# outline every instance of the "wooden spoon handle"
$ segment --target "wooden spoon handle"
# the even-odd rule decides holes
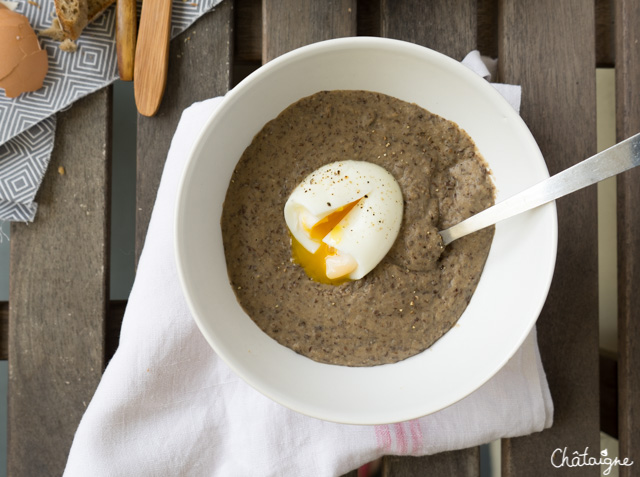
[[[132,81],[134,74],[134,62],[136,43],[137,19],[136,4],[136,0],[117,0],[116,15],[116,43],[118,66],[120,79],[124,81]]]
[[[145,116],[153,116],[159,108],[165,89],[168,67],[171,11],[171,0],[143,0],[135,57],[134,74],[134,94],[138,111]]]

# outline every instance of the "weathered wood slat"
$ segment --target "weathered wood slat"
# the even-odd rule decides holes
[[[108,280],[110,171],[111,88],[106,88],[76,102],[71,109],[58,115],[57,134],[51,161],[37,197],[39,208],[37,218],[32,224],[13,223],[11,227],[11,246],[9,331],[8,476],[61,475],[75,431],[100,379],[104,364],[104,335]]]
[[[169,70],[166,91],[158,113],[152,117],[138,116],[137,141],[136,237],[136,263],[142,250],[150,217],[170,143],[183,110],[194,102],[225,94],[230,87],[233,44],[233,1],[225,0],[211,12],[206,14],[187,30],[170,42]]]
[[[127,303],[124,299],[108,302],[106,321],[105,338],[105,363],[109,362],[118,345],[122,320]],[[9,338],[8,334],[9,324],[9,302],[0,302],[0,360],[8,360],[8,342]]]
[[[299,47],[316,42],[339,37],[352,36],[356,35],[356,0],[329,0],[320,2],[312,0],[263,0],[263,14],[262,61],[265,63],[282,54]]]
[[[619,365],[618,369],[619,393],[619,453],[621,458],[627,457],[636,463],[640,462],[640,419],[638,415],[640,404],[640,270],[638,263],[640,256],[640,214],[637,207],[640,202],[640,171],[635,169],[617,177],[618,198],[618,276],[619,302],[618,341]],[[617,139],[622,140],[640,131],[640,3],[633,0],[618,0],[615,14],[616,24],[615,40],[616,52],[616,107]],[[620,467],[620,476],[636,475],[637,471],[630,467]]]
[[[431,48],[454,58],[460,60],[470,51],[477,47],[476,33],[477,29],[477,5],[475,0],[456,2],[441,0],[426,2],[419,0],[405,0],[400,2],[391,0],[382,0],[380,16],[382,36],[409,41]],[[383,473],[384,477],[399,476],[421,476],[428,472],[433,475],[479,476],[480,469],[480,455],[478,447],[431,456],[399,459],[395,457],[385,457],[383,461]]]
[[[440,476],[471,477],[480,475],[480,456],[479,447],[475,447],[459,451],[446,452],[425,457],[409,457],[387,456],[383,458],[382,467],[382,477],[409,477],[413,476],[420,477],[427,475]]]
[[[615,60],[615,54],[613,34],[614,26],[614,0],[595,0],[596,61],[597,67],[613,67]],[[498,54],[498,13],[500,0],[478,0],[478,48],[482,54],[496,58]]]
[[[573,194],[558,201],[559,238],[557,264],[549,296],[538,322],[538,334],[541,353],[555,405],[554,425],[551,429],[531,436],[502,441],[502,470],[504,476],[541,475],[575,475],[575,468],[552,468],[550,459],[554,450],[566,448],[569,453],[582,452],[588,447],[594,457],[599,454],[597,252],[596,189],[590,188]],[[501,79],[505,82],[522,85],[522,102],[521,113],[536,139],[553,175],[596,152],[596,124],[594,3],[580,0],[558,2],[554,0],[531,2],[503,0],[500,6],[499,66]],[[600,475],[597,466],[579,468],[580,476]]]
[[[461,61],[468,52],[477,47],[476,33],[477,29],[477,7],[476,0],[467,0],[456,2],[452,2],[445,0],[438,0],[426,2],[419,0],[382,0],[381,7],[381,35],[385,37],[400,39],[431,48]]]
[[[234,58],[236,62],[243,64],[248,63],[261,62],[263,57],[263,41],[262,28],[256,28],[256,24],[262,24],[263,7],[262,0],[236,0],[236,21]],[[357,0],[355,9],[357,28],[351,35],[379,36],[379,5],[377,1],[367,0]],[[264,8],[272,8],[271,3]],[[267,21],[272,25],[273,18]]]

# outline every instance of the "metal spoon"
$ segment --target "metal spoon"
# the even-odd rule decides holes
[[[631,137],[537,184],[475,215],[447,229],[440,232],[445,246],[457,239],[506,219],[554,200],[640,165],[640,133]]]

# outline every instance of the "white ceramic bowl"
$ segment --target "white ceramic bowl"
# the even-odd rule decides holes
[[[419,105],[458,124],[469,133],[491,167],[499,201],[549,176],[545,162],[528,128],[508,103],[485,81],[457,61],[425,48],[394,40],[361,37],[327,41],[301,48],[267,63],[228,93],[201,133],[189,155],[178,196],[175,236],[177,262],[182,286],[194,318],[211,346],[239,376],[252,386],[279,403],[305,414],[330,421],[358,424],[375,424],[402,421],[433,413],[465,397],[491,378],[513,355],[533,327],[548,293],[555,263],[557,236],[556,205],[549,204],[498,224],[488,260],[472,300],[456,326],[425,352],[397,363],[366,368],[354,368],[317,363],[282,346],[262,332],[242,310],[228,282],[220,225],[222,206],[231,174],[244,149],[263,125],[296,100],[322,90],[361,89],[384,93]]]

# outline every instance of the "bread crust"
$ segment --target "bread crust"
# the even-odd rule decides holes
[[[77,0],[78,8],[76,12],[71,13],[67,12],[69,5],[66,0],[54,0],[57,15],[61,28],[64,33],[66,39],[76,40],[80,35],[85,26],[88,24],[88,5],[87,0]]]
[[[78,9],[74,16],[68,14],[68,0],[54,0],[57,17],[53,19],[52,24],[50,28],[41,32],[44,35],[60,41],[69,39],[74,41],[79,37],[86,26],[94,20],[116,1],[114,0],[106,0],[96,3],[97,7],[93,11],[89,11],[88,0],[77,0],[78,5]]]

